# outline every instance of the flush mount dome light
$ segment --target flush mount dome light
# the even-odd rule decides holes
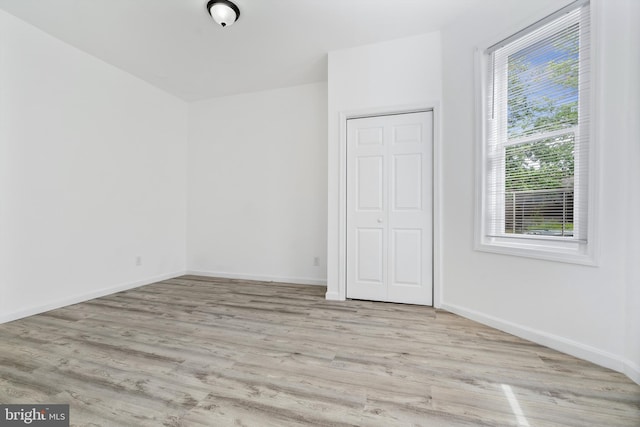
[[[240,10],[235,4],[227,0],[210,0],[207,4],[207,9],[214,20],[223,27],[232,25],[240,17]]]

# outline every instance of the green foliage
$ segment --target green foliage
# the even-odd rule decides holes
[[[545,113],[536,117],[534,127],[537,129],[545,129],[545,131],[550,131],[567,128],[577,125],[578,121],[578,108],[577,101],[560,105],[556,105],[552,100],[547,99],[547,104],[543,107],[539,107],[539,111],[544,111]]]
[[[572,186],[572,179],[574,172],[574,141],[572,136],[563,135],[559,137],[535,142],[507,147],[505,151],[505,191],[525,191],[560,188]]]
[[[550,78],[557,84],[577,89],[579,81],[579,66],[577,60],[565,60],[563,61],[550,61],[547,65],[547,70],[548,68]]]

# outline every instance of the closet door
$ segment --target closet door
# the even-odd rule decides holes
[[[432,112],[422,112],[353,119],[347,121],[347,298],[431,305],[432,301],[432,155],[433,135]]]

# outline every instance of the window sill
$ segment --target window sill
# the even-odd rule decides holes
[[[590,247],[587,243],[578,241],[564,241],[540,239],[517,238],[511,237],[490,237],[486,236],[475,244],[475,250],[485,252],[516,256],[551,261],[592,266],[597,266],[596,260]]]

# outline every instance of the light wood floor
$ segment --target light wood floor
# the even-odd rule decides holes
[[[640,426],[640,387],[622,375],[478,324],[449,313],[427,307],[359,301],[325,302],[323,287],[253,282],[185,276],[0,325],[0,403],[70,403],[72,426],[288,426],[299,425],[364,426]]]

